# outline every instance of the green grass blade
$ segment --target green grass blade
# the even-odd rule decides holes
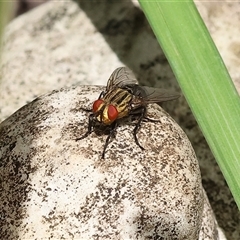
[[[2,37],[4,29],[4,28],[9,20],[10,19],[11,7],[13,4],[13,2],[3,1],[0,0],[0,62],[1,60],[2,43]],[[1,86],[1,82],[0,80],[0,84]],[[1,81],[1,77],[0,79]]]
[[[193,2],[189,1],[139,0],[143,10],[162,48],[165,53],[193,113],[214,155],[220,167],[234,197],[237,204],[240,210],[240,99],[223,62]]]
[[[12,3],[5,1],[0,1],[0,39],[2,38],[2,34],[5,26],[9,20],[10,17],[11,7],[13,3]]]

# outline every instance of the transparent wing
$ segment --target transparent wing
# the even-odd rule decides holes
[[[145,86],[134,85],[128,87],[132,88],[133,95],[134,95],[140,98],[144,103],[148,104],[149,103],[158,103],[172,100],[176,99],[180,97],[180,94],[172,92],[170,92],[164,89],[149,87]]]
[[[111,75],[108,81],[106,90],[108,91],[109,90],[117,86],[121,88],[127,85],[136,84],[137,84],[137,82],[136,78],[131,70],[126,67],[121,67],[114,70],[114,71]]]

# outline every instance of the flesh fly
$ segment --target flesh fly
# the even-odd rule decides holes
[[[89,116],[88,130],[85,134],[75,140],[80,140],[85,138],[93,132],[97,128],[109,128],[109,133],[104,146],[102,154],[103,159],[110,139],[114,136],[119,122],[124,118],[133,117],[136,121],[136,123],[133,132],[135,143],[143,150],[145,149],[140,144],[136,135],[140,127],[142,120],[145,119],[151,121],[155,121],[146,117],[147,109],[147,105],[150,103],[158,103],[176,99],[181,95],[174,93],[169,93],[163,89],[155,88],[144,86],[139,86],[135,77],[132,71],[125,67],[119,67],[111,75],[107,83],[106,90],[102,92],[97,100],[93,102],[92,110],[82,109],[91,113]]]

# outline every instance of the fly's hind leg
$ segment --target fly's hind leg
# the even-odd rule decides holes
[[[139,118],[133,131],[134,138],[135,140],[135,142],[143,151],[144,149],[140,144],[138,140],[137,135],[136,135],[141,125],[141,123],[143,120],[145,116],[146,112],[146,107],[142,107]]]
[[[82,136],[78,138],[75,139],[75,141],[81,140],[85,138],[92,133],[93,129],[93,114],[90,114],[89,116],[88,129],[86,133]]]
[[[145,116],[143,119],[144,122],[148,122],[146,121],[153,122],[159,122],[161,121],[157,119],[153,119]]]

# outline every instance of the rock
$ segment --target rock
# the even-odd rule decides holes
[[[18,109],[38,96],[54,89],[77,84],[84,84],[105,85],[110,73],[117,67],[125,65],[132,69],[142,84],[152,86],[162,87],[179,91],[176,81],[164,55],[159,46],[143,14],[135,2],[125,1],[119,1],[109,5],[109,1],[102,1],[97,6],[82,0],[78,5],[75,1],[51,2],[51,1],[21,16],[10,23],[6,30],[4,39],[0,80],[1,85],[0,98],[0,122],[5,119]],[[239,217],[240,213],[212,154],[194,119],[185,100],[181,98],[176,101],[167,103],[163,106],[181,126],[187,134],[196,152],[202,174],[202,181],[219,224],[224,230],[228,239],[240,239]],[[198,7],[211,34],[227,66],[239,92],[240,81],[238,68],[239,64],[238,51],[239,21],[238,14],[240,9],[235,7],[235,3],[217,3],[197,2]]]
[[[2,189],[0,197],[1,227],[1,234],[7,239],[15,239],[19,237],[23,239],[72,238],[91,239],[95,238],[104,239],[197,239],[200,233],[200,239],[216,239],[218,235],[214,218],[201,184],[201,177],[197,159],[189,141],[184,133],[172,118],[157,105],[150,105],[148,114],[151,118],[158,119],[159,122],[143,122],[138,135],[139,140],[146,150],[142,151],[134,142],[131,124],[124,124],[117,129],[116,135],[107,148],[105,159],[101,159],[101,155],[106,136],[93,133],[85,139],[77,141],[74,140],[84,134],[87,128],[88,120],[88,113],[84,112],[81,107],[91,108],[92,101],[96,99],[103,88],[92,86],[78,86],[62,89],[40,97],[20,109],[0,125],[0,142],[1,156],[0,177]]]
[[[27,13],[14,20],[7,29],[3,41],[3,47],[1,67],[1,86],[2,90],[0,94],[1,99],[0,104],[1,113],[0,122],[10,115],[15,111],[22,106],[31,101],[40,95],[53,90],[79,83],[87,85],[91,84],[100,85],[104,85],[111,72],[118,67],[123,65],[118,59],[99,32],[97,32],[91,21],[79,7],[77,3],[69,1],[56,3],[50,1]]]

